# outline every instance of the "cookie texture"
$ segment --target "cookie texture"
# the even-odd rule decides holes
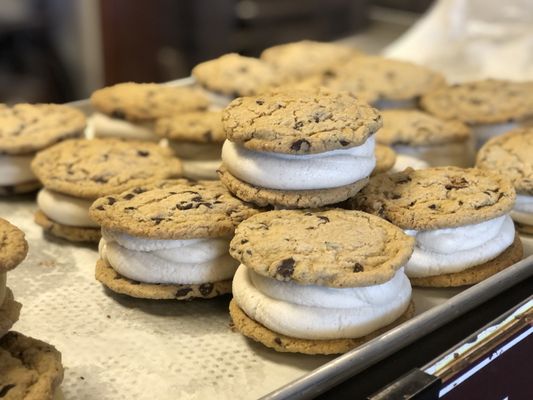
[[[341,202],[352,197],[360,191],[368,182],[366,178],[344,186],[326,189],[306,190],[294,190],[290,191],[262,188],[243,181],[234,176],[222,165],[217,171],[221,181],[228,189],[233,194],[244,201],[253,203],[260,207],[274,206],[281,208],[315,208]]]
[[[219,181],[190,181],[181,179],[177,180],[160,181],[151,185],[135,187],[128,191],[115,195],[100,198],[94,202],[90,209],[90,217],[105,229],[116,231],[147,238],[168,239],[186,239],[231,236],[238,224],[261,210],[232,196]]]
[[[359,90],[376,93],[378,99],[389,100],[407,100],[416,98],[437,88],[445,84],[445,80],[443,75],[428,68],[413,63],[376,56],[363,56],[352,58],[346,63],[339,66],[336,73],[341,76],[348,76],[354,91],[359,86]]]
[[[394,276],[395,272],[405,264],[411,255],[414,247],[414,239],[406,235],[402,230],[375,216],[361,212],[337,209],[320,211],[294,210],[276,210],[255,215],[239,225],[230,244],[230,252],[231,256],[261,275],[284,281],[294,281],[298,283],[335,287],[354,287],[372,285],[387,282]]]
[[[97,110],[114,118],[135,121],[151,120],[176,114],[208,108],[209,101],[206,95],[200,90],[189,87],[163,85],[154,83],[140,83],[126,82],[96,90],[91,96],[90,100],[93,107]]]
[[[427,277],[413,278],[409,278],[413,286],[426,287],[455,287],[474,284],[480,282],[510,266],[518,262],[523,258],[523,249],[521,241],[518,235],[515,235],[515,240],[505,251],[495,258],[484,263],[465,270],[460,272]]]
[[[427,230],[454,227],[478,223],[509,213],[513,207],[516,195],[511,182],[503,176],[492,172],[475,168],[467,169],[452,167],[438,167],[419,170],[408,169],[394,174],[382,174],[371,178],[368,185],[350,201],[351,207],[377,215],[404,229]]]
[[[244,56],[234,53],[230,53],[215,59],[200,63],[192,69],[192,75],[196,80],[200,84],[207,89],[214,92],[234,97],[252,95],[275,85],[279,82],[279,76],[273,68],[268,64],[258,59]]]
[[[155,127],[155,131],[159,136],[173,140],[180,141],[203,143],[223,142],[226,137],[222,123],[222,111],[203,111],[176,115],[169,117],[157,120]]]
[[[53,346],[41,341],[23,335],[13,331],[0,339],[0,392],[4,400],[54,400],[55,393],[63,378],[63,367],[61,361],[61,355]]]
[[[95,278],[111,290],[117,293],[124,294],[132,297],[150,299],[165,299],[188,300],[198,298],[209,299],[221,295],[231,293],[232,285],[232,279],[229,280],[199,284],[151,284],[135,281],[127,278],[121,275],[112,268],[106,261],[99,259],[96,265]]]
[[[28,246],[24,232],[4,219],[0,218],[0,273],[6,272],[13,269],[25,259],[28,251]]]
[[[498,171],[510,179],[514,185],[517,192],[525,194],[533,195],[533,127],[514,130],[503,135],[495,137],[488,141],[479,151],[477,155],[476,166],[483,169]]]
[[[387,146],[379,144],[376,144],[375,151],[376,161],[376,165],[372,173],[374,175],[388,171],[394,166],[396,159],[396,154],[393,149]]]
[[[533,82],[517,82],[502,80],[489,79],[441,87],[421,97],[420,106],[428,112],[443,119],[456,119],[469,124],[482,124],[501,123],[523,118],[533,115]]]
[[[351,339],[313,340],[290,337],[273,331],[247,316],[234,300],[231,300],[229,307],[230,315],[232,319],[232,325],[240,332],[244,335],[276,351],[281,352],[300,353],[312,355],[322,354],[326,355],[331,354],[339,354],[344,353],[363,344],[410,319],[414,314],[414,304],[411,302],[408,308],[402,316],[392,323],[371,333],[361,338]]]
[[[260,58],[275,68],[280,75],[287,79],[300,79],[307,76],[323,72],[361,53],[355,49],[342,45],[330,43],[304,40],[302,41],[278,45],[265,49],[261,54]]]
[[[100,228],[86,227],[80,227],[64,225],[56,222],[47,217],[42,211],[38,210],[34,216],[34,221],[48,233],[53,236],[75,242],[93,242],[97,243],[101,237],[101,232]]]
[[[240,143],[245,147],[253,150],[292,154],[304,154],[317,153],[360,145],[366,141],[368,137],[380,128],[382,124],[381,117],[377,111],[348,92],[333,92],[326,90],[317,91],[292,91],[271,93],[260,96],[253,96],[235,99],[224,109],[222,119],[225,131],[229,140]]]
[[[82,112],[69,106],[53,104],[29,104],[23,103],[10,107],[0,103],[0,154],[21,154],[32,153],[68,138],[81,137],[86,124],[86,118]]]
[[[10,289],[6,287],[5,297],[3,302],[0,306],[0,338],[6,334],[11,328],[16,321],[18,321],[22,305],[14,300],[13,294]],[[0,372],[1,370],[1,363],[0,361]],[[0,373],[0,383],[1,381],[1,374]]]
[[[443,120],[429,114],[416,110],[384,110],[380,111],[383,119],[383,127],[376,133],[376,140],[380,143],[388,145],[399,145],[422,146],[435,145],[467,141],[471,136],[470,130],[466,125],[459,121],[455,120]]]
[[[14,185],[0,186],[0,196],[11,196],[15,195],[31,193],[36,191],[43,186],[37,181],[33,181],[31,182],[27,182],[20,184]]]
[[[66,141],[38,153],[32,163],[33,172],[46,188],[51,190],[81,198],[94,199],[100,196],[123,191],[131,187],[137,186],[155,180],[181,176],[181,164],[179,160],[174,158],[171,150],[149,142],[125,141],[108,139],[78,140]]]

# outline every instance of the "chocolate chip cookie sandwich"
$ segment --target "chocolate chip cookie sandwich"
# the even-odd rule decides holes
[[[358,50],[339,44],[321,42],[306,40],[289,43],[278,45],[265,49],[261,54],[260,58],[273,67],[282,77],[284,81],[300,80],[304,78],[312,75],[324,73],[356,56],[361,54]]]
[[[472,129],[474,135],[480,145],[493,137],[520,126],[522,120],[533,117],[533,81],[525,82],[518,82],[502,80],[489,79],[479,81],[469,82],[442,87],[424,95],[421,99],[420,104],[423,109],[432,114],[443,119],[457,119],[469,125]]]
[[[91,218],[102,226],[102,239],[99,246],[101,258],[96,264],[96,278],[113,291],[135,297],[154,299],[171,299],[210,298],[231,292],[231,281],[238,265],[228,254],[229,242],[238,223],[260,211],[256,208],[233,197],[220,182],[210,181],[193,182],[181,179],[164,181],[144,186],[138,186],[117,195],[103,197],[95,201],[90,210]]]
[[[403,61],[376,56],[360,56],[351,59],[337,68],[335,73],[349,83],[351,91],[356,94],[360,92],[373,92],[377,100],[373,103],[378,109],[393,108],[416,108],[419,97],[444,85],[445,81],[443,75],[426,67]]]
[[[420,159],[433,166],[446,166],[450,165],[462,167],[468,167],[473,165],[475,156],[474,142],[468,127],[460,121],[454,120],[445,120],[417,110],[397,109],[388,109],[380,112],[383,119],[383,126],[376,135],[376,142],[392,146],[397,153]]]
[[[153,133],[155,119],[183,113],[206,109],[210,103],[207,97],[202,91],[191,87],[173,86],[150,83],[140,83],[126,82],[96,90],[91,96],[90,100],[95,112],[89,119],[88,135],[99,137],[114,137],[135,140],[158,141],[159,137]]]
[[[161,118],[156,122],[155,131],[157,135],[168,140],[170,146],[183,163],[183,176],[192,179],[219,179],[216,170],[220,165],[221,149],[226,136],[222,124],[222,111],[201,111],[176,115],[171,117]]]
[[[533,128],[522,128],[507,133],[489,140],[478,152],[476,166],[483,169],[497,171],[510,179],[514,186],[517,193],[516,202],[511,214],[519,231],[528,234],[533,235]]]
[[[411,286],[402,268],[413,251],[414,240],[393,225],[377,217],[357,211],[333,209],[327,211],[279,210],[258,214],[239,224],[230,245],[230,254],[241,263],[233,279],[233,299],[230,304],[230,312],[235,328],[246,336],[278,351],[311,354],[330,354],[343,353],[375,337],[412,316]]]
[[[405,266],[406,273],[414,286],[450,287],[474,284],[510,266],[522,258],[522,247],[509,214],[513,208],[515,200],[515,192],[510,180],[494,172],[473,168],[437,167],[423,170],[408,169],[400,173],[376,175],[369,183],[353,200],[352,204],[357,208],[377,215],[404,229],[407,234],[415,238],[416,246],[412,256]]]
[[[129,188],[155,180],[181,176],[181,162],[174,157],[171,150],[149,142],[129,141],[109,139],[77,140],[65,141],[37,154],[32,163],[32,170],[45,187],[37,195],[37,202],[39,209],[35,215],[35,221],[51,234],[68,240],[97,242],[100,238],[100,230],[97,224],[89,218],[89,207],[96,198],[114,193],[119,193]]]
[[[36,152],[64,139],[82,136],[86,123],[85,117],[80,111],[67,106],[52,104],[18,104],[11,107],[0,103],[0,195],[6,195],[31,192],[39,188],[40,184],[31,169],[30,164]]]
[[[279,76],[273,67],[265,62],[255,58],[247,57],[234,53],[230,53],[215,59],[203,62],[199,64],[192,69],[192,75],[198,84],[208,92],[213,103],[218,105],[225,106],[232,100],[237,97],[242,96],[254,95],[271,87],[276,86],[279,82]]]
[[[240,98],[233,101],[223,112],[223,123],[227,138],[222,151],[222,165],[219,171],[220,178],[230,191],[243,200],[262,206],[270,205],[282,208],[307,208],[318,207],[343,201],[357,193],[366,183],[375,166],[374,143],[373,133],[381,127],[381,118],[377,111],[348,92],[332,92],[321,90],[280,92]]]

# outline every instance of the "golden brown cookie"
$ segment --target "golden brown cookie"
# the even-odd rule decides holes
[[[6,288],[5,295],[3,302],[0,306],[0,338],[8,332],[12,327],[15,322],[18,321],[22,305],[14,300],[13,294],[9,288]],[[0,371],[1,369],[1,362],[0,364]],[[0,381],[1,379],[1,372],[0,374]]]
[[[70,226],[58,223],[47,217],[42,211],[38,210],[34,215],[34,221],[47,232],[54,236],[74,242],[93,242],[97,243],[101,237],[101,232],[100,228]]]
[[[28,246],[24,232],[4,219],[0,218],[0,273],[3,273],[13,269],[25,259],[28,251]]]
[[[383,145],[379,144],[376,144],[375,151],[376,161],[376,165],[371,175],[376,175],[385,172],[389,171],[394,166],[396,159],[396,154],[393,149],[388,146]]]
[[[155,127],[155,133],[160,136],[172,140],[199,143],[220,143],[224,141],[226,137],[222,123],[222,111],[203,111],[176,115],[157,120]]]

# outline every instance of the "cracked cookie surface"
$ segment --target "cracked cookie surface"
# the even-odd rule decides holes
[[[238,98],[231,102],[223,112],[223,124],[228,139],[252,150],[292,154],[309,154],[362,145],[367,138],[381,127],[382,123],[379,113],[367,104],[357,99],[353,94],[346,92],[333,92],[326,90],[317,91],[302,91],[278,92],[258,96]]]
[[[94,199],[100,196],[123,191],[129,188],[155,180],[176,177],[181,175],[181,164],[179,160],[174,158],[171,150],[152,143],[132,141],[122,141],[115,139],[94,139],[92,140],[72,140],[61,143],[38,153],[32,163],[32,170],[47,189],[81,198]]]
[[[352,207],[377,215],[404,229],[425,230],[447,228],[479,223],[508,213],[513,207],[515,199],[515,191],[510,181],[503,176],[492,172],[475,168],[467,169],[452,167],[438,167],[419,170],[408,169],[394,174],[382,174],[371,178],[367,186],[349,202]]]
[[[408,236],[400,229],[378,217],[362,212],[336,209],[320,211],[294,210],[280,210],[261,213],[250,218],[239,225],[230,244],[230,252],[231,256],[261,275],[284,281],[293,281],[303,284],[336,287],[352,287],[372,285],[386,282],[392,278],[397,270],[403,266],[413,251],[414,239]]]
[[[498,171],[510,179],[514,185],[517,192],[530,195],[533,195],[533,128],[525,128],[512,131],[489,140],[479,151],[477,157],[476,166],[483,169],[494,170]]]
[[[416,110],[384,110],[380,112],[383,119],[383,127],[376,133],[376,140],[380,143],[388,145],[402,145],[421,146],[442,144],[467,141],[471,136],[469,128],[461,122],[456,120],[443,120],[429,114]]]
[[[20,154],[31,153],[49,146],[64,139],[82,136],[86,123],[86,119],[82,112],[69,106],[53,104],[20,104],[10,107],[0,103],[0,154]]]
[[[177,115],[157,120],[155,127],[155,133],[162,137],[173,140],[182,141],[204,143],[223,142],[226,137],[222,123],[222,111],[205,111],[203,112],[196,112]]]
[[[104,228],[146,238],[169,239],[186,239],[231,236],[239,223],[249,217],[261,211],[261,210],[232,196],[219,181],[190,181],[182,179],[157,182],[151,185],[136,187],[120,194],[101,198],[94,202],[90,210],[90,217]]]
[[[486,124],[507,122],[533,115],[533,82],[516,82],[501,80],[490,79],[470,82],[442,87],[422,97],[420,103],[421,107],[430,113],[444,119],[456,119],[469,124]]]
[[[0,218],[0,273],[6,272],[13,269],[25,259],[28,251],[28,246],[24,232],[4,219]]]
[[[114,118],[135,121],[151,120],[176,114],[208,108],[209,103],[207,96],[200,90],[188,87],[172,86],[153,83],[140,83],[126,82],[97,90],[90,96],[91,103],[95,109]]]

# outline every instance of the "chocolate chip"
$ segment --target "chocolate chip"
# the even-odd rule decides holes
[[[396,193],[392,193],[391,198],[391,199],[396,200],[401,198],[401,195]]]
[[[214,287],[215,286],[211,283],[204,283],[199,286],[199,290],[202,295],[205,296],[209,295],[212,291]]]
[[[191,203],[188,203],[184,204],[176,204],[176,209],[181,210],[188,210],[193,208],[193,204]]]
[[[274,342],[280,346],[282,345],[282,342],[280,338],[278,337],[277,336],[274,340]]]
[[[288,258],[283,260],[282,260],[281,264],[277,267],[276,273],[284,278],[289,278],[294,273],[294,269],[295,261],[293,258]]]
[[[100,205],[95,208],[98,210],[103,211],[104,210],[104,206],[102,205]]]
[[[437,209],[437,205],[435,204],[431,204],[427,207],[433,210]]]
[[[191,199],[191,201],[196,202],[200,202],[204,199],[199,195],[196,196]]]
[[[344,140],[340,140],[339,142],[343,147],[348,145],[351,143],[349,142]]]
[[[186,295],[192,291],[192,288],[188,287],[184,287],[186,288],[182,288],[178,289],[176,293],[175,292],[175,297],[177,298],[181,298],[186,296]]]
[[[130,206],[129,207],[125,207],[124,210],[129,210],[127,211],[131,210],[135,210],[136,208],[137,207]]]
[[[364,267],[359,263],[355,263],[353,268],[353,272],[357,273],[362,272],[364,271]]]
[[[180,193],[187,194],[185,193],[199,195],[199,193],[195,191],[194,191],[187,190]]]
[[[318,218],[322,221],[324,221],[321,223],[326,223],[330,222],[329,218],[324,216],[317,216],[317,218]]]
[[[252,255],[252,251],[249,249],[247,249],[246,252],[246,254],[251,255]]]
[[[8,384],[0,388],[0,398],[5,397],[11,389],[15,387],[17,385],[13,384]]]
[[[124,195],[123,198],[125,200],[129,200],[133,198],[134,196],[135,198],[135,195],[131,193]]]
[[[116,199],[113,197],[107,197],[108,203],[108,205],[114,205],[112,204],[116,203]]]
[[[465,203],[463,201],[459,200],[458,202],[459,206],[461,206]]]
[[[305,124],[301,121],[297,121],[294,125],[293,128],[297,130],[300,130],[304,125]]]
[[[163,217],[151,217],[150,219],[155,222],[156,225],[159,225],[161,222],[162,221],[166,219]]]
[[[263,105],[264,104],[264,100],[260,99],[257,99],[256,102],[256,104],[261,105]]]
[[[108,182],[108,178],[103,176],[95,176],[97,177],[93,177],[92,180],[97,183],[106,183]]]
[[[133,192],[136,194],[140,194],[145,192],[146,190],[144,188],[138,187],[134,189],[133,188]]]
[[[451,177],[450,179],[450,183],[445,185],[445,189],[448,190],[456,189],[460,189],[468,187],[469,184],[467,180],[463,177]]]
[[[297,151],[304,150],[304,151],[309,150],[310,146],[311,148],[311,143],[304,139],[300,139],[292,143],[291,148],[291,150]]]
[[[138,156],[145,157],[149,156],[150,155],[149,151],[139,150],[137,152]]]
[[[200,206],[204,206],[210,209],[212,208],[212,204],[208,202],[201,202],[200,204],[199,202],[196,208],[199,208]]]
[[[111,116],[112,118],[121,119],[126,119],[126,115],[124,111],[120,109],[116,109],[111,112]]]
[[[241,244],[245,244],[249,242],[250,241],[246,239],[242,239],[244,240],[241,240]]]

